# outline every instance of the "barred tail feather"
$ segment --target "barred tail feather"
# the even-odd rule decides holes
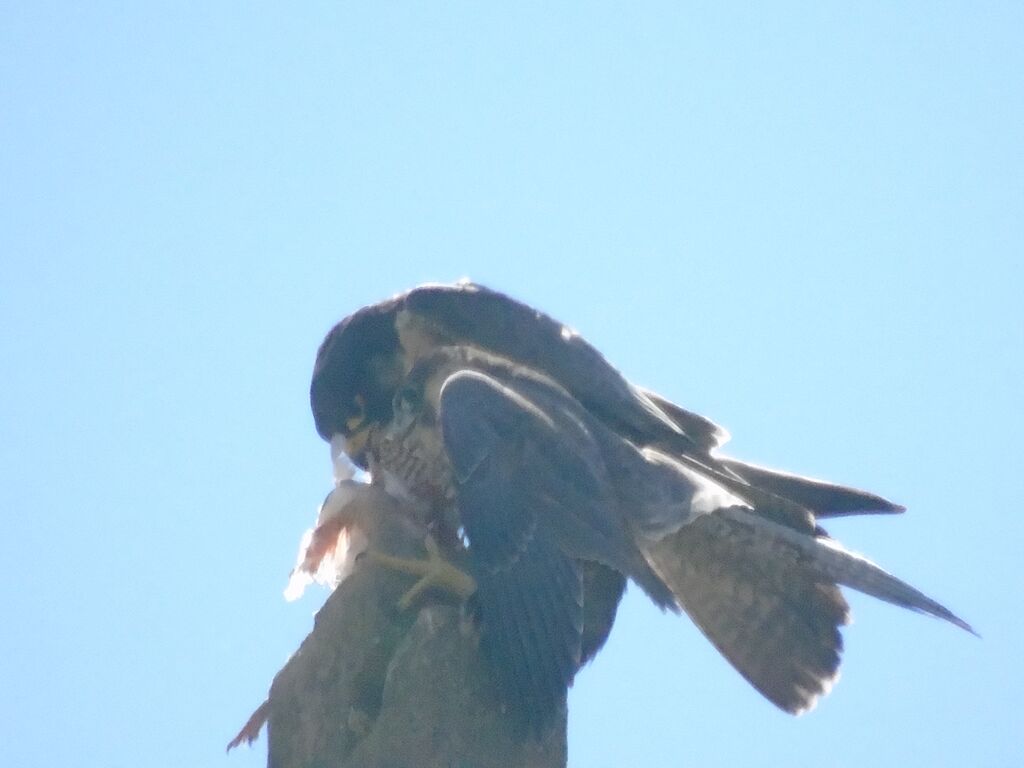
[[[785,546],[763,538],[756,530],[742,527],[716,513],[702,516],[647,548],[645,553],[653,568],[675,594],[680,605],[725,658],[766,698],[783,710],[797,715],[810,709],[832,687],[838,675],[842,642],[839,627],[848,621],[848,607],[838,588],[784,555]]]
[[[827,694],[838,677],[842,644],[840,627],[849,621],[849,608],[837,584],[841,584],[903,607],[936,616],[973,633],[971,627],[943,606],[866,559],[847,550],[826,537],[809,535],[766,519],[746,507],[728,507],[700,517],[645,548],[644,553],[657,575],[665,582],[687,614],[730,663],[764,696],[786,712],[797,714],[812,709],[820,697]]]
[[[759,532],[764,537],[789,547],[793,556],[805,567],[819,576],[896,605],[945,620],[973,634],[977,634],[969,625],[945,607],[866,558],[846,549],[832,539],[818,536],[811,537],[764,519],[741,507],[722,509],[717,513],[738,525]]]

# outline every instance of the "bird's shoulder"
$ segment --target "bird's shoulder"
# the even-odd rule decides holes
[[[500,371],[512,373],[527,382],[541,380],[567,393],[588,411],[615,430],[640,442],[667,441],[680,450],[696,446],[682,426],[645,392],[632,384],[594,347],[573,329],[538,310],[499,292],[471,283],[451,285],[428,285],[412,289],[402,299],[396,313],[395,326],[410,369],[440,347],[455,347],[475,351],[477,363],[498,360]]]

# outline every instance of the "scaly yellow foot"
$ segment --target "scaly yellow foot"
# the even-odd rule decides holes
[[[418,581],[399,599],[397,606],[402,610],[407,610],[426,589],[437,587],[450,592],[464,600],[475,592],[476,586],[474,579],[444,558],[435,540],[431,536],[427,536],[424,542],[427,553],[427,559],[402,558],[370,550],[365,553],[370,560],[390,569],[419,577]]]

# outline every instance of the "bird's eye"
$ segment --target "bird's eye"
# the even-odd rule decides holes
[[[346,427],[350,434],[356,432],[365,423],[367,416],[365,398],[361,395],[356,395],[353,400],[353,404],[352,415],[346,419]]]
[[[393,400],[393,408],[396,413],[403,412],[409,413],[417,411],[421,405],[422,395],[416,388],[407,385],[400,388],[396,393]]]

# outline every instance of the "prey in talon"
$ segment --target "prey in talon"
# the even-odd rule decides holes
[[[377,562],[418,577],[401,602],[410,606],[427,588],[440,587],[462,596],[472,593],[480,622],[482,643],[507,702],[536,732],[544,729],[563,705],[574,676],[606,640],[627,580],[632,580],[663,610],[687,613],[731,664],[767,699],[789,713],[811,708],[836,680],[848,608],[839,584],[971,630],[968,625],[939,603],[829,538],[819,521],[832,516],[899,513],[903,508],[875,494],[761,467],[720,455],[728,433],[707,419],[629,382],[577,333],[539,311],[480,285],[426,285],[362,309],[332,328],[319,350],[310,389],[317,432],[370,474],[373,485],[406,502],[416,523],[429,532],[427,559],[418,562],[377,554]]]
[[[306,586],[315,581],[333,589],[348,576],[360,559],[418,578],[400,600],[398,608],[406,610],[428,589],[437,588],[464,600],[476,590],[472,578],[443,556],[435,540],[419,520],[409,516],[406,504],[385,491],[381,486],[344,478],[326,497],[319,510],[316,525],[304,534],[285,595],[289,601],[301,596]],[[425,555],[420,557],[420,541]],[[397,543],[401,543],[400,551],[394,551]]]

